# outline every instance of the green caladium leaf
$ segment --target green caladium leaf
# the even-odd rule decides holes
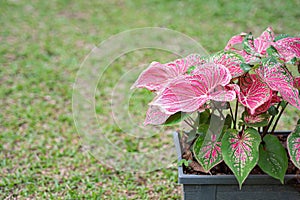
[[[242,63],[241,62],[240,67],[244,72],[247,72],[251,70],[252,66],[248,64],[244,63]]]
[[[268,109],[268,113],[273,116],[276,116],[279,112],[277,108],[273,105]]]
[[[285,149],[282,145],[277,137],[273,135],[268,134],[263,138],[263,142],[260,144],[259,151],[259,159],[258,164],[261,169],[266,173],[275,178],[280,180],[283,185],[284,181],[284,176],[288,167],[288,158]]]
[[[222,159],[221,146],[221,141],[220,134],[216,134],[209,132],[206,137],[204,136],[199,136],[195,142],[193,146],[193,152],[197,161],[200,163],[206,173],[212,168],[224,160]]]
[[[182,112],[178,112],[174,114],[169,117],[163,125],[167,126],[171,126],[180,122],[187,118],[190,115],[187,113]]]
[[[209,109],[206,109],[205,111],[198,114],[198,118],[199,119],[195,120],[199,122],[199,125],[204,124],[208,124],[210,119],[210,113]]]
[[[287,139],[287,147],[290,157],[291,160],[296,167],[300,169],[300,121],[299,119],[296,128],[293,133],[290,134]]]
[[[229,129],[224,135],[222,139],[222,144],[221,149],[223,158],[225,162],[228,166],[233,172],[235,176],[239,183],[240,189],[241,189],[243,183],[249,174],[251,170],[255,167],[258,161],[259,157],[259,145],[261,141],[261,138],[259,134],[254,128],[249,128],[239,133],[236,129]]]
[[[243,112],[242,117],[243,122],[248,126],[253,127],[263,127],[267,125],[268,125],[269,120],[270,116],[269,114],[265,113],[258,115],[251,115],[246,112]]]

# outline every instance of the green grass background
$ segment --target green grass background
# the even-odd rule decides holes
[[[173,1],[169,0],[163,1],[115,1],[54,0],[52,1],[0,0],[0,160],[0,199],[162,199],[180,199],[180,188],[177,184],[176,167],[164,169],[141,175],[115,171],[103,165],[89,154],[84,152],[74,125],[72,115],[72,87],[80,64],[93,47],[114,34],[133,28],[150,27],[166,27],[183,33],[200,42],[210,53],[222,49],[230,37],[241,32],[252,32],[257,36],[268,26],[272,26],[276,33],[288,33],[296,35],[300,33],[300,2],[296,0],[278,1],[280,0],[268,1],[257,0],[245,2],[236,0],[220,1]],[[129,65],[152,60],[167,61],[169,54],[163,54],[158,57],[151,51],[145,51],[128,59],[116,61],[115,65],[121,68],[123,64]],[[299,116],[299,112],[291,109],[283,120],[283,125],[291,126]],[[97,115],[108,116],[109,109],[97,107]],[[108,124],[107,131],[118,132],[117,127]],[[107,91],[112,86],[108,82]]]

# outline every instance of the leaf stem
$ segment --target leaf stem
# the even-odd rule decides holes
[[[270,127],[274,120],[276,115],[273,115],[267,126],[263,127],[263,131],[262,138],[267,134]],[[278,120],[279,117],[280,119],[280,117],[282,113],[282,109],[276,121],[278,122],[279,118]],[[279,102],[276,108],[278,110],[280,106],[281,102],[280,104]],[[273,133],[273,130],[272,131]]]
[[[232,118],[234,124],[236,124],[235,120],[232,109],[230,104],[229,103],[230,114]],[[230,126],[230,128],[231,128],[231,127]]]
[[[195,124],[196,122],[192,117],[188,116],[188,119]]]
[[[281,116],[283,113],[288,104],[288,102],[286,102],[284,106],[282,108],[273,126],[271,133],[274,133],[276,127],[280,118],[281,118]]]
[[[235,118],[234,123],[234,129],[236,129],[237,118],[238,110],[238,99],[236,102],[235,113],[235,115],[234,120]]]
[[[191,124],[190,123],[188,120],[184,120],[184,122],[190,126],[194,131],[195,129],[195,127]]]

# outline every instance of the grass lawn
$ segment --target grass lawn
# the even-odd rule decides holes
[[[101,42],[113,35],[133,28],[152,27],[164,27],[184,33],[202,44],[207,51],[212,52],[222,49],[230,37],[235,34],[252,31],[256,36],[268,26],[272,26],[276,33],[289,33],[293,35],[300,35],[300,2],[296,0],[280,1],[267,1],[257,0],[246,2],[236,0],[220,1],[170,1],[133,1],[118,0],[108,1],[60,0],[46,1],[0,0],[0,175],[0,199],[180,199],[180,187],[177,183],[177,175],[175,157],[172,167],[147,173],[132,173],[111,168],[105,165],[105,160],[101,160],[86,152],[74,123],[72,112],[72,92],[77,72],[86,55]],[[107,93],[111,92],[126,67],[146,64],[154,60],[165,62],[176,57],[170,53],[152,50],[141,50],[123,56],[116,60],[105,74],[104,86],[98,87],[95,94],[96,104],[96,113],[100,124],[107,135],[114,135],[117,141],[124,140],[128,151],[139,151],[135,148],[136,143],[124,136],[124,132],[117,124],[109,123],[110,109],[110,99],[105,98]],[[136,95],[142,101],[130,102],[130,111],[140,119],[144,118],[148,97],[146,93],[141,92]],[[153,137],[143,143],[146,148],[162,148],[167,142],[162,133],[157,137]],[[300,112],[289,108],[287,117],[283,119],[283,124],[289,128],[295,124]],[[140,98],[143,94],[146,99]]]

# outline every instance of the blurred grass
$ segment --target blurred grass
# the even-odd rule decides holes
[[[67,0],[41,1],[1,0],[0,5],[0,164],[0,199],[123,199],[180,199],[180,188],[177,184],[176,171],[175,167],[141,175],[133,175],[129,173],[121,173],[103,166],[89,154],[84,153],[73,123],[71,106],[72,88],[80,64],[93,47],[112,35],[132,28],[156,26],[169,28],[183,33],[200,42],[210,53],[222,49],[231,35],[252,31],[256,36],[268,26],[272,26],[276,33],[299,34],[300,2],[296,0],[280,1],[252,1],[246,2],[236,1],[156,1],[75,1]],[[115,66],[129,65],[140,61],[144,63],[153,60],[164,61],[175,56],[163,54],[157,57],[157,53],[146,51],[127,59],[116,61]],[[299,111],[289,109],[281,127],[291,127],[299,116]],[[99,107],[96,112],[101,116],[107,116],[110,109]],[[99,95],[109,90],[115,84],[111,81],[103,91],[99,91]],[[106,131],[114,131],[114,127],[108,127]],[[145,106],[138,104],[137,109]]]

